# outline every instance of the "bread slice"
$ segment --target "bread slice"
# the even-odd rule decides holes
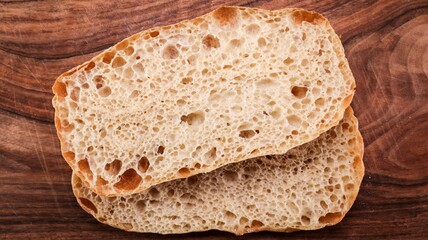
[[[169,26],[153,28],[131,36],[84,64],[60,76],[53,85],[55,114],[55,122],[64,157],[76,174],[97,194],[112,196],[126,195],[139,192],[159,183],[211,171],[229,163],[264,155],[285,153],[290,149],[312,140],[338,123],[353,96],[355,85],[340,40],[324,17],[316,13],[298,9],[286,9],[275,11],[233,7],[223,7],[201,17]]]
[[[163,234],[193,232],[214,229],[231,232],[239,235],[250,232],[269,230],[276,231],[313,230],[338,223],[350,208],[356,197],[364,174],[363,155],[363,142],[358,129],[357,120],[349,108],[340,124],[323,134],[315,140],[293,149],[285,154],[260,157],[228,165],[209,173],[202,174],[157,185],[146,191],[125,197],[109,197],[99,196],[86,187],[75,174],[72,179],[73,191],[80,205],[100,222],[129,231],[162,233]]]

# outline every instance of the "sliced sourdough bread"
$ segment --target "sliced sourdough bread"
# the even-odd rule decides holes
[[[180,179],[160,184],[140,193],[124,197],[111,197],[99,196],[86,187],[75,174],[72,179],[73,191],[80,205],[100,222],[129,231],[163,233],[161,234],[182,233],[215,229],[239,234],[264,230],[277,231],[313,230],[338,223],[350,208],[356,197],[364,174],[363,155],[363,142],[358,127],[357,120],[353,115],[352,109],[348,108],[343,119],[339,124],[312,141],[291,150],[285,154],[260,157],[230,164],[209,173],[196,175],[186,179]]]
[[[200,17],[169,26],[153,28],[136,34],[117,44],[84,64],[65,73],[58,78],[53,86],[55,114],[55,122],[64,158],[86,185],[99,195],[122,196],[142,191],[160,183],[211,171],[227,164],[259,156],[286,153],[289,149],[307,143],[337,124],[341,119],[353,96],[355,85],[340,40],[324,17],[316,13],[298,9],[285,9],[276,11],[231,7],[223,7]]]

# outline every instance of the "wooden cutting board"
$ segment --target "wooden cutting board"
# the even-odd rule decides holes
[[[217,0],[173,1],[107,1],[103,0],[85,1],[64,1],[0,0],[0,239],[127,239],[131,238],[148,239],[231,239],[232,234],[215,231],[174,236],[128,233],[100,224],[78,206],[72,193],[70,183],[71,170],[62,158],[53,123],[53,116],[51,87],[56,77],[65,71],[89,59],[97,53],[124,38],[143,29],[169,24],[204,14],[225,3]],[[316,238],[349,239],[353,238],[384,239],[428,239],[428,0],[343,1],[290,0],[286,1],[230,1],[226,4],[273,9],[288,7],[301,7],[320,12],[330,19],[332,26],[341,37],[352,70],[357,81],[357,91],[352,105],[360,122],[360,128],[365,141],[366,151],[364,159],[366,170],[360,193],[354,205],[343,221],[335,226],[316,231],[286,234],[265,232],[252,234],[242,237],[251,239]]]

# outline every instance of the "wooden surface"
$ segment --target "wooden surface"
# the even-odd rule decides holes
[[[87,60],[99,52],[131,34],[150,27],[168,24],[203,14],[225,3],[220,1],[103,1],[58,1],[0,0],[0,239],[127,239],[131,238],[148,239],[232,239],[232,234],[215,231],[174,236],[128,233],[100,224],[78,206],[71,192],[70,181],[71,171],[60,155],[59,143],[54,130],[51,87],[56,77],[66,70]],[[317,231],[286,234],[266,232],[246,235],[240,239],[325,238],[339,239],[352,238],[391,239],[428,239],[428,0],[341,1],[291,0],[287,1],[231,1],[227,4],[274,9],[289,7],[301,7],[320,12],[330,19],[332,26],[341,37],[352,70],[357,81],[357,92],[352,104],[358,117],[366,148],[365,158],[366,174],[356,203],[341,223],[336,226]]]

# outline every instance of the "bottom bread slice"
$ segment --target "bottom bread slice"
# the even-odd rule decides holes
[[[160,184],[140,193],[122,197],[109,197],[99,196],[86,187],[77,176],[73,175],[72,182],[74,193],[80,205],[100,222],[129,231],[162,233],[160,234],[184,233],[214,229],[231,232],[239,235],[250,232],[261,231],[278,231],[313,230],[338,223],[351,207],[357,195],[364,174],[363,155],[363,143],[356,119],[351,108],[347,108],[343,121],[313,141],[293,149],[285,154],[260,157],[228,165],[211,172]]]

